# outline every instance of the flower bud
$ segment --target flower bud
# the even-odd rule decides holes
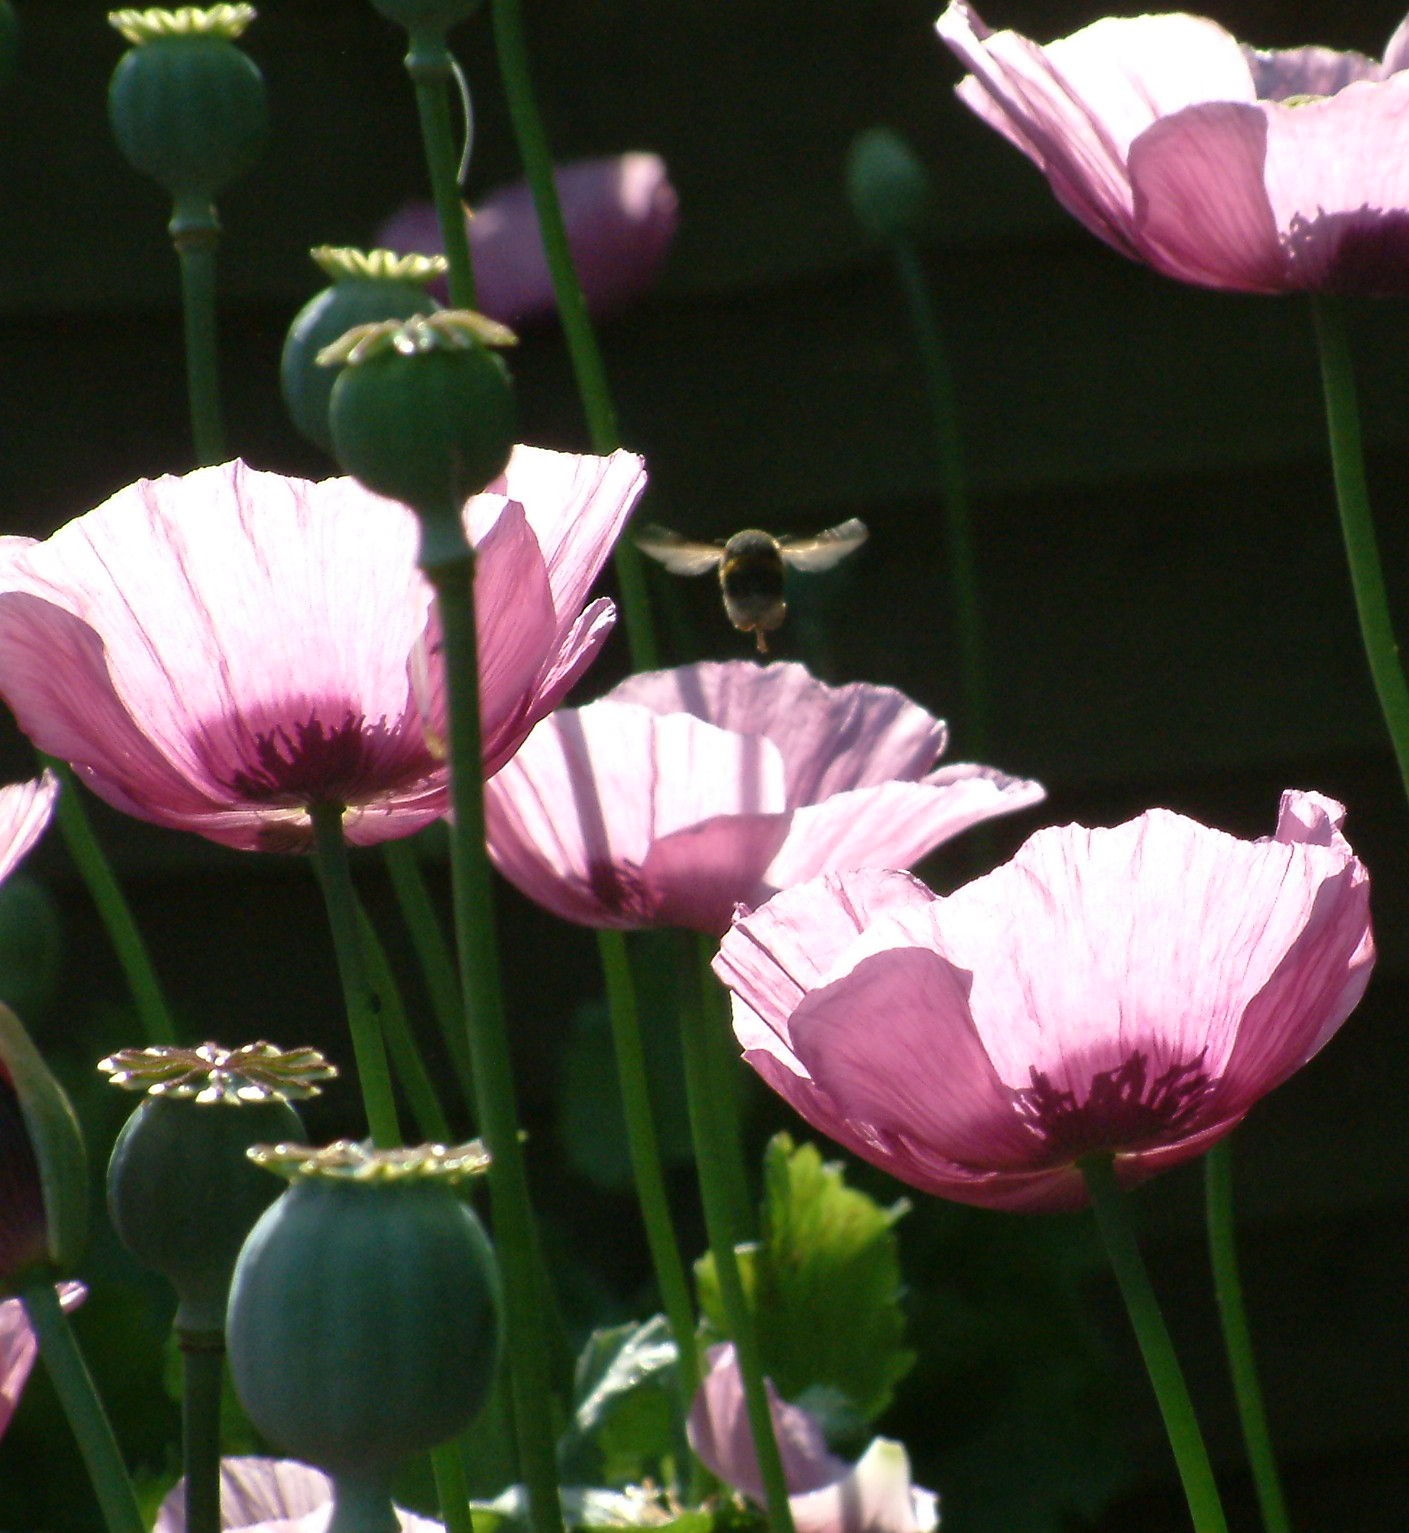
[[[61,1273],[73,1270],[86,1237],[87,1191],[86,1157],[78,1123],[67,1097],[11,1010],[0,1004],[0,1292],[15,1292],[36,1267],[52,1267]]]
[[[505,468],[515,439],[515,412],[508,370],[490,347],[514,343],[509,330],[470,311],[449,310],[396,323],[359,327],[320,355],[324,364],[346,363],[332,390],[329,418],[336,454],[344,469],[376,492],[405,502],[425,518],[436,520],[454,514]]]
[[[263,146],[268,128],[264,82],[257,66],[234,43],[255,14],[251,6],[225,4],[204,11],[185,6],[176,12],[123,10],[113,12],[108,20],[132,45],[118,62],[109,89],[109,118],[122,153],[136,169],[158,181],[178,204],[204,203],[253,164]]]
[[[304,436],[332,454],[333,444],[328,420],[329,400],[338,373],[317,363],[317,354],[355,327],[390,320],[404,320],[440,307],[428,291],[429,284],[447,271],[444,257],[399,256],[387,250],[361,251],[322,246],[312,250],[311,256],[332,282],[304,305],[292,323],[283,348],[280,373],[281,391],[293,422]]]
[[[885,242],[916,238],[925,231],[931,217],[931,193],[928,175],[915,153],[900,135],[888,128],[878,127],[863,131],[851,144],[846,163],[846,189],[854,216],[871,237]]]
[[[342,1141],[318,1152],[282,1145],[252,1152],[255,1161],[290,1178],[291,1185],[257,1222],[238,1258],[228,1309],[228,1343],[232,1375],[238,1396],[258,1430],[285,1451],[334,1475],[379,1481],[403,1458],[458,1435],[477,1414],[492,1385],[497,1347],[497,1280],[493,1252],[477,1218],[455,1193],[454,1181],[484,1171],[489,1159],[479,1145],[377,1150]]]
[[[99,1064],[117,1085],[146,1093],[115,1142],[108,1170],[108,1208],[117,1234],[138,1262],[169,1280],[178,1293],[177,1330],[222,1333],[231,1274],[244,1237],[277,1193],[277,1186],[248,1160],[246,1150],[255,1143],[303,1138],[302,1123],[287,1098],[317,1094],[316,1081],[336,1073],[315,1050],[281,1051],[264,1042],[229,1051],[208,1043],[194,1049],[164,1046],[120,1052]]]
[[[479,8],[480,0],[372,0],[373,8],[382,15],[401,26],[409,33],[443,35],[451,26],[469,17]]]

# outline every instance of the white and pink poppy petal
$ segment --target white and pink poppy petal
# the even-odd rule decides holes
[[[764,871],[788,836],[791,818],[788,814],[737,813],[710,820],[655,839],[640,871],[650,895],[659,922],[718,937],[728,929],[737,908],[739,889],[758,887]]]
[[[52,817],[59,790],[58,778],[47,768],[38,778],[0,787],[0,881],[6,879],[42,836]]]
[[[1409,67],[1409,15],[1406,15],[1388,41],[1381,66],[1381,77],[1386,78]]]
[[[0,1300],[0,1437],[8,1427],[38,1354],[38,1342],[19,1298]],[[61,1305],[66,1312],[78,1307],[88,1292],[82,1283],[67,1282],[57,1286]]]
[[[936,1494],[913,1484],[908,1454],[901,1442],[876,1437],[842,1480],[789,1498],[796,1533],[933,1533],[939,1523],[939,1503]]]
[[[1289,844],[1306,844],[1334,848],[1348,857],[1352,855],[1349,845],[1342,833],[1346,812],[1344,805],[1326,795],[1312,791],[1286,790],[1281,796],[1274,839]]]
[[[643,459],[621,449],[605,457],[557,452],[517,445],[502,475],[485,489],[487,498],[502,496],[521,505],[540,547],[556,611],[564,625],[581,610],[597,577],[625,527],[647,482]]]
[[[712,1346],[707,1353],[707,1372],[697,1391],[687,1419],[691,1447],[711,1472],[762,1505],[766,1498],[745,1399],[743,1381],[733,1343]],[[790,1501],[797,1495],[843,1480],[849,1466],[828,1451],[820,1423],[807,1411],[781,1400],[770,1379],[764,1383]]]
[[[812,804],[834,793],[897,779],[913,779],[930,770],[948,740],[946,725],[895,689],[858,683],[832,688],[815,679],[802,665],[785,661],[767,665],[740,661],[698,664],[632,676],[612,690],[611,696],[662,712],[683,711],[738,733],[764,735],[773,740],[785,756],[789,806]]]
[[[1385,72],[1382,64],[1356,51],[1342,51],[1315,45],[1286,50],[1261,50],[1243,47],[1253,78],[1257,98],[1281,102],[1288,98],[1329,96],[1357,81],[1382,79]]]
[[[841,793],[795,811],[787,841],[763,877],[770,893],[805,881],[829,870],[869,867],[906,868],[940,846],[978,824],[1041,802],[1047,796],[1039,783],[1009,777],[985,766],[955,765],[918,782],[890,782]]]

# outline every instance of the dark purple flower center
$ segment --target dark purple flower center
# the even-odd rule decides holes
[[[1151,1079],[1147,1054],[1137,1051],[1118,1067],[1094,1074],[1084,1100],[1078,1100],[1075,1090],[1057,1088],[1048,1075],[1033,1068],[1030,1087],[1014,1094],[1018,1112],[1030,1130],[1044,1140],[1056,1159],[1071,1161],[1091,1153],[1127,1150],[1156,1140],[1176,1138],[1194,1119],[1213,1085],[1203,1068],[1204,1052],[1191,1060],[1175,1062]]]
[[[635,866],[619,864],[605,860],[591,862],[588,872],[589,887],[594,898],[607,909],[631,921],[645,925],[652,923],[656,915],[655,901],[649,887]]]
[[[393,730],[383,721],[371,725],[364,716],[349,709],[338,724],[329,728],[316,714],[289,727],[284,721],[251,733],[245,745],[246,765],[226,780],[226,787],[252,803],[303,807],[329,803],[356,805],[412,785],[432,774],[438,767],[419,730]]]

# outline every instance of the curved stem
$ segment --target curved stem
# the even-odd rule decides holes
[[[1093,1155],[1079,1162],[1099,1227],[1153,1387],[1178,1468],[1196,1533],[1227,1533],[1227,1526],[1213,1473],[1185,1380],[1136,1240],[1128,1202],[1117,1182],[1111,1155]]]
[[[226,458],[221,408],[217,354],[216,293],[216,248],[220,231],[214,208],[207,203],[175,207],[169,229],[180,263],[188,398],[196,459],[199,466],[220,463]]]
[[[387,1051],[415,1121],[418,1136],[425,1142],[448,1143],[451,1136],[446,1115],[409,1023],[402,997],[383,945],[359,898],[357,908],[360,942],[370,985],[378,1000],[378,1016]]]
[[[381,1149],[402,1143],[380,1024],[378,999],[368,979],[361,948],[356,894],[353,888],[342,829],[343,808],[336,804],[319,804],[310,809],[315,848],[315,863],[332,933],[360,1085],[372,1140]]]
[[[442,35],[412,30],[405,64],[414,86],[424,152],[443,245],[449,268],[448,279],[452,307],[472,310],[475,300],[475,285],[460,183],[460,156],[454,147],[449,108],[450,92],[454,78],[454,63]]]
[[[714,1052],[709,1035],[713,1023],[704,1000],[692,934],[681,935],[681,1024],[689,1114],[709,1243],[722,1302],[739,1363],[751,1436],[755,1447],[772,1533],[794,1533],[792,1514],[766,1390],[754,1318],[745,1295],[736,1256],[737,1229],[731,1200],[729,1163],[737,1154],[737,1145],[730,1146],[731,1125],[719,1110]]]
[[[599,930],[597,934],[608,1000],[619,1083],[627,1128],[628,1143],[641,1210],[662,1302],[677,1349],[677,1374],[687,1414],[699,1383],[695,1311],[673,1227],[653,1114],[634,985],[625,940],[619,931]]]
[[[571,253],[554,180],[551,151],[534,94],[520,0],[493,0],[492,9],[497,56],[514,134],[534,202],[554,292],[578,392],[585,411],[593,451],[608,455],[621,445],[620,429],[608,379]],[[628,643],[634,670],[654,669],[660,661],[649,605],[642,557],[630,539],[619,539],[613,555]]]
[[[474,1112],[474,1084],[468,1044],[463,1023],[463,1002],[458,973],[424,878],[412,839],[384,843],[384,855],[396,897],[418,958],[433,1012],[455,1069],[468,1111]]]
[[[18,1295],[37,1337],[44,1364],[76,1438],[98,1500],[108,1533],[146,1533],[131,1483],[105,1411],[52,1284],[52,1275],[37,1274],[22,1286]]]
[[[977,561],[952,374],[933,300],[918,251],[912,240],[900,240],[892,247],[919,352],[938,457],[945,512],[946,558],[964,698],[963,751],[966,759],[983,760],[987,750],[989,691]]]
[[[519,1452],[534,1533],[561,1533],[548,1335],[542,1297],[547,1292],[521,1146],[497,952],[496,921],[485,834],[473,553],[465,536],[458,506],[451,506],[438,521],[422,520],[421,564],[436,593],[444,639],[449,726],[452,821],[450,835],[456,937],[465,984],[465,1020],[472,1059],[481,1132],[492,1157],[488,1173],[496,1243],[502,1269],[507,1353],[510,1361]]]
[[[1311,298],[1339,514],[1363,644],[1380,706],[1390,735],[1405,793],[1409,796],[1409,693],[1393,629],[1369,500],[1354,374],[1340,301],[1328,295],[1315,295]]]
[[[1265,1533],[1290,1533],[1290,1520],[1267,1421],[1264,1400],[1258,1375],[1236,1251],[1233,1196],[1231,1138],[1225,1138],[1204,1156],[1207,1231],[1215,1293],[1243,1436]]]
[[[177,1338],[183,1361],[182,1412],[183,1464],[185,1483],[186,1533],[220,1533],[220,1409],[225,1348],[223,1333],[177,1329]]]
[[[76,778],[68,764],[50,756],[43,760],[62,779],[56,814],[65,843],[82,877],[117,956],[133,998],[147,1045],[176,1043],[176,1031],[151,959],[127,900],[89,822]]]
[[[436,1486],[441,1519],[446,1533],[473,1533],[473,1521],[469,1508],[469,1491],[459,1441],[455,1440],[438,1446],[430,1454]]]

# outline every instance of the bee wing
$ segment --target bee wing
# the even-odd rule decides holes
[[[795,568],[806,571],[819,571],[829,569],[862,544],[868,536],[868,529],[859,519],[854,518],[810,537],[780,540],[780,550],[786,563]]]
[[[660,525],[648,525],[635,539],[636,545],[642,552],[662,563],[669,572],[684,575],[699,575],[717,567],[723,556],[722,545],[696,542]]]

